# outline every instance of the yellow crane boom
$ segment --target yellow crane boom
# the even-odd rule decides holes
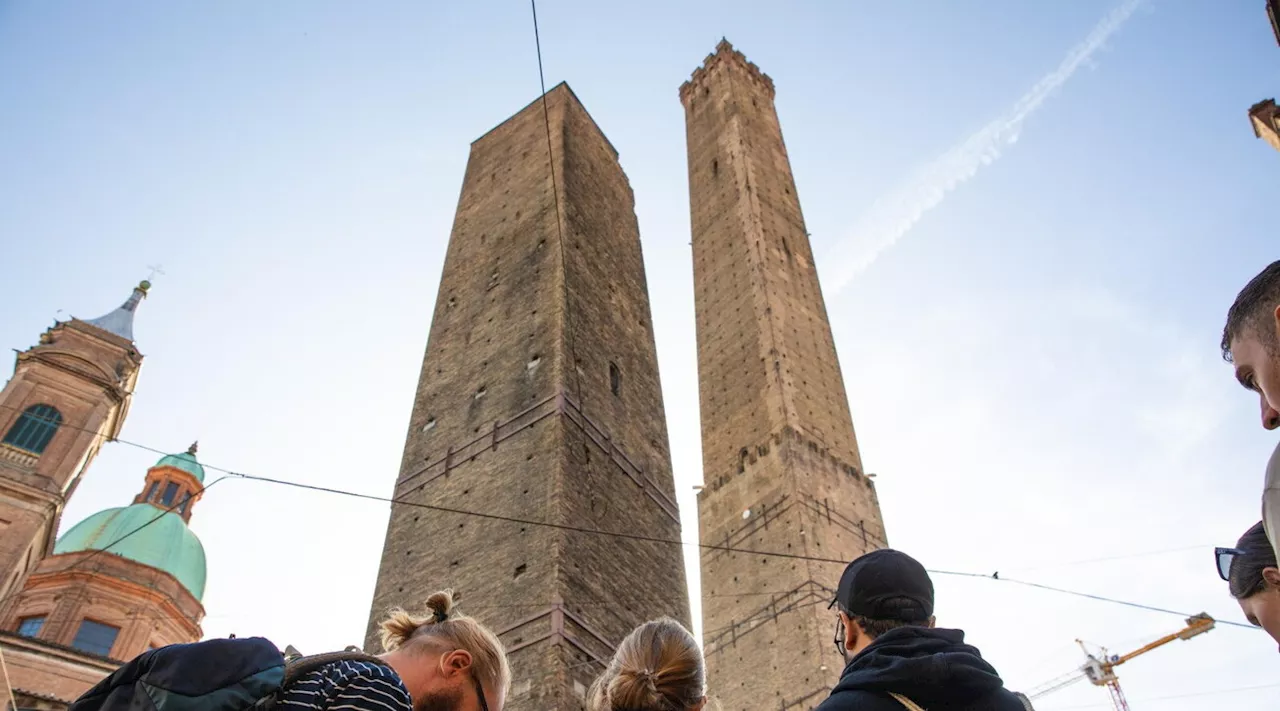
[[[1088,661],[1079,669],[1045,683],[1034,689],[1027,695],[1034,699],[1056,691],[1082,679],[1087,679],[1095,685],[1107,687],[1117,711],[1128,711],[1129,707],[1118,682],[1115,667],[1176,640],[1188,640],[1213,629],[1216,621],[1205,612],[1187,619],[1183,629],[1155,640],[1126,654],[1109,656],[1104,648],[1098,656],[1090,653],[1081,640],[1077,641],[1085,652]]]
[[[1094,685],[1108,687],[1116,711],[1128,711],[1129,707],[1118,682],[1115,667],[1176,640],[1187,640],[1211,630],[1215,625],[1214,619],[1205,612],[1186,619],[1186,625],[1182,630],[1160,638],[1124,655],[1110,656],[1103,649],[1101,657],[1095,656],[1084,650],[1088,659],[1082,669],[1085,675]],[[1085,644],[1077,639],[1083,650]]]
[[[1188,640],[1196,636],[1207,632],[1214,628],[1215,620],[1205,612],[1186,619],[1186,627],[1179,631],[1156,640],[1127,654],[1120,656],[1110,663],[1111,668],[1171,642],[1178,640]]]

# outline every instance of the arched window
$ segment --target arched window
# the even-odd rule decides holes
[[[39,404],[26,408],[3,438],[3,443],[17,447],[37,455],[43,453],[62,422],[62,415],[53,407],[46,404]]]

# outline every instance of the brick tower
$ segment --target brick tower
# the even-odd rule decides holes
[[[687,622],[687,594],[680,547],[421,508],[435,506],[560,525],[678,540],[680,534],[644,268],[632,193],[616,152],[567,85],[561,84],[472,144],[394,495],[401,501],[392,507],[373,604],[366,648],[376,649],[376,623],[392,605],[418,610],[432,591],[452,586],[462,609],[496,630],[510,651],[514,681],[507,708],[519,711],[581,709],[581,697],[623,636],[643,621],[666,614]]]
[[[724,40],[680,89],[686,120],[694,263],[704,483],[698,502],[702,543],[847,561],[885,543],[875,488],[864,473],[813,258],[775,108],[773,81]],[[711,689],[729,711],[812,708],[822,701],[843,667],[833,642],[835,618],[827,609],[843,565],[705,549],[702,554],[703,622]]]
[[[18,353],[13,376],[0,392],[0,540],[0,603],[10,598],[52,548],[61,513],[102,444],[116,438],[126,418],[142,359],[133,342],[133,316],[151,284],[143,281],[121,307],[97,319],[58,322],[39,337],[39,344]]]

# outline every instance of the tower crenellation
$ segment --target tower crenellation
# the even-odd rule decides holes
[[[722,72],[732,72],[744,78],[762,91],[772,100],[775,94],[773,81],[768,75],[761,71],[757,65],[747,60],[743,53],[735,49],[728,40],[723,38],[717,45],[714,53],[708,55],[701,67],[695,69],[690,79],[680,86],[680,98],[686,107],[697,98],[699,91],[708,96],[715,82],[713,78]]]

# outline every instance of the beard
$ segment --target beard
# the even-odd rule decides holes
[[[462,695],[461,690],[456,689],[451,693],[446,691],[436,692],[430,692],[415,701],[413,711],[459,711],[462,707]]]

